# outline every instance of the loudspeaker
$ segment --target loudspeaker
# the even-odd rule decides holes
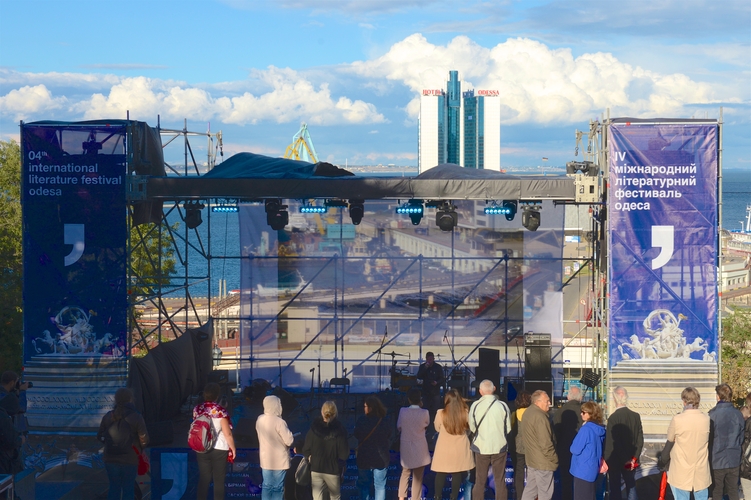
[[[524,380],[547,381],[552,379],[550,336],[549,334],[527,334],[525,337],[525,371]]]
[[[149,447],[169,445],[173,443],[173,426],[172,421],[162,421],[158,422],[145,423],[149,437]]]
[[[478,387],[480,382],[486,379],[492,381],[497,388],[497,392],[501,390],[500,383],[501,373],[499,361],[499,351],[495,349],[479,348],[479,365],[475,374]]]
[[[531,394],[538,390],[544,390],[552,400],[553,398],[553,381],[533,381],[525,380],[524,385],[524,389]]]

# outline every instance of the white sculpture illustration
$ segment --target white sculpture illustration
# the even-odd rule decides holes
[[[54,335],[48,330],[44,330],[42,336],[33,339],[32,343],[37,354],[56,355],[83,355],[100,354],[114,346],[115,342],[111,333],[105,333],[99,340],[93,327],[90,323],[90,315],[80,307],[72,306],[66,306],[60,310],[56,316],[51,319],[58,331]]]
[[[702,359],[706,361],[716,361],[716,352],[708,352],[709,343],[698,337],[688,344],[680,326],[681,321],[688,318],[684,315],[679,313],[677,319],[670,310],[662,309],[655,309],[643,320],[643,326],[649,337],[642,340],[635,334],[630,336],[630,342],[623,342],[617,346],[623,360],[634,359],[640,359],[644,360],[651,359],[659,360],[668,359],[691,359],[691,354],[695,352],[703,352]],[[629,349],[629,353],[623,348]]]

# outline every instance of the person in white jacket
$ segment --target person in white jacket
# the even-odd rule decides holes
[[[283,500],[284,494],[284,485],[286,472],[289,467],[290,456],[289,449],[294,441],[294,437],[287,424],[281,417],[282,413],[282,405],[279,398],[273,395],[265,397],[263,403],[264,413],[257,418],[256,427],[259,443],[259,456],[263,479],[261,500]]]

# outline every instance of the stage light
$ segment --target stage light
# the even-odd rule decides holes
[[[221,204],[217,205],[212,206],[212,212],[219,213],[237,213],[238,209],[237,205]]]
[[[416,200],[414,199],[402,205],[397,206],[396,211],[397,214],[407,214],[410,218],[413,225],[419,225],[423,217],[424,211],[422,200]]]
[[[288,207],[282,203],[282,199],[265,199],[265,209],[267,216],[267,224],[274,230],[283,230],[289,221],[289,215],[286,210]]]
[[[188,229],[192,229],[196,228],[202,224],[202,218],[201,211],[204,207],[204,205],[198,201],[188,201],[184,203],[185,215],[184,221]]]
[[[363,219],[364,213],[364,201],[359,199],[353,199],[349,201],[349,214],[354,225],[359,225]]]
[[[517,202],[513,200],[504,200],[500,206],[494,202],[491,206],[486,206],[484,210],[485,214],[490,215],[504,215],[508,221],[512,221],[516,215],[517,209]]]
[[[525,207],[522,214],[522,226],[531,231],[535,231],[539,228],[541,219],[539,209],[536,207]]]
[[[579,171],[587,176],[594,177],[598,175],[599,171],[598,166],[594,163],[590,161],[585,161],[579,162],[575,161],[571,161],[566,163],[567,174],[575,174]]]
[[[456,208],[451,202],[444,202],[436,212],[436,224],[442,231],[449,232],[458,224],[458,216],[455,210]]]
[[[302,204],[299,209],[300,213],[305,213],[307,214],[312,213],[316,213],[321,214],[327,212],[327,206],[318,206],[310,204]]]

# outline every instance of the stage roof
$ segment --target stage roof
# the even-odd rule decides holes
[[[511,175],[495,171],[470,169],[451,164],[438,165],[416,177],[369,177],[356,175],[325,162],[311,163],[246,153],[241,153],[228,159],[203,176],[191,177],[149,177],[146,186],[146,198],[153,200],[168,200],[222,198],[237,198],[247,200],[270,198],[296,199],[335,198],[372,200],[377,199],[471,200],[575,200],[574,180],[565,176]]]

